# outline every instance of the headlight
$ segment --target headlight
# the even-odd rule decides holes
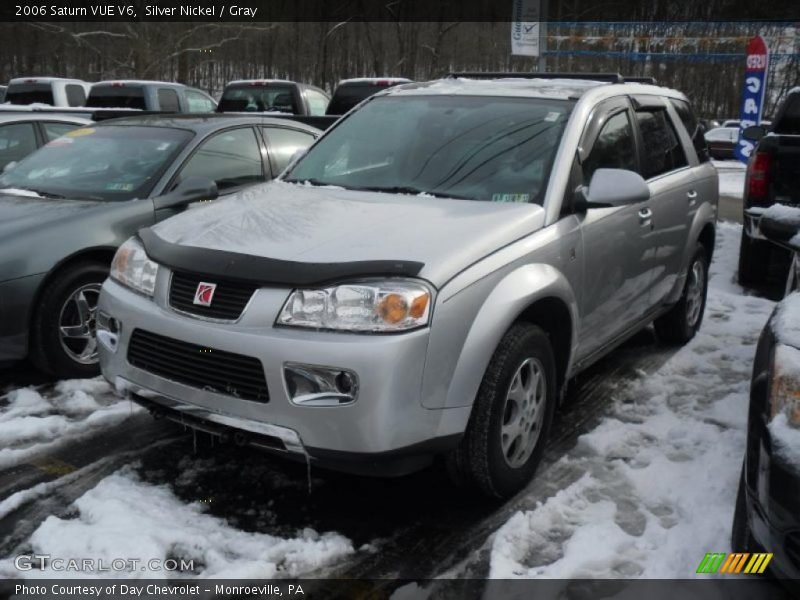
[[[153,296],[158,268],[158,264],[149,259],[141,243],[135,238],[130,238],[117,251],[112,262],[110,273],[111,278],[137,291],[149,296]]]
[[[781,412],[786,414],[788,423],[796,427],[800,427],[800,350],[780,344],[778,344],[775,349],[770,394],[771,419]]]
[[[295,290],[288,298],[277,320],[278,325],[323,329],[369,332],[394,332],[408,330],[428,325],[431,301],[431,292],[427,286],[421,283],[401,280],[395,281],[381,281],[346,284],[319,289]]]

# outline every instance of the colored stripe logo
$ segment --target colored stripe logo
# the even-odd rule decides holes
[[[706,553],[695,573],[704,574],[713,574],[717,573],[730,574],[763,574],[772,558],[774,553]]]

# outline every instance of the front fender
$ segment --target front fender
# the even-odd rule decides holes
[[[446,300],[436,310],[437,323],[432,330],[423,385],[423,405],[427,408],[449,408],[469,406],[473,403],[482,379],[493,353],[506,331],[525,310],[538,300],[555,297],[567,306],[572,320],[570,348],[575,350],[577,337],[577,303],[569,281],[559,270],[547,264],[536,263],[519,266],[512,270],[482,279]]]

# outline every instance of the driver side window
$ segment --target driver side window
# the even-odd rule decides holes
[[[186,178],[194,176],[206,177],[215,181],[220,192],[251,183],[263,181],[262,157],[254,131],[249,127],[224,131],[214,135],[202,143],[184,165],[173,187]]]
[[[594,172],[600,168],[610,168],[637,171],[636,152],[633,130],[627,111],[622,111],[609,118],[599,133],[590,153],[582,165],[584,185],[588,185]]]

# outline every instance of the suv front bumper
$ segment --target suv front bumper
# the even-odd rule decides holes
[[[263,289],[248,309],[250,319],[231,324],[212,322],[177,313],[167,306],[165,298],[148,299],[109,279],[105,282],[98,309],[119,324],[116,334],[101,334],[99,343],[102,373],[120,392],[159,414],[201,430],[272,450],[282,451],[295,458],[309,457],[319,464],[346,471],[393,475],[413,471],[427,464],[432,456],[455,447],[469,419],[469,407],[435,410],[423,408],[421,394],[429,332],[428,328],[397,335],[365,335],[272,327],[272,322],[253,323],[257,315],[277,314],[289,291]],[[263,368],[269,395],[269,402],[252,401],[188,385],[133,366],[127,356],[132,332],[138,329],[154,332],[171,339],[258,359]],[[358,376],[358,393],[354,402],[337,406],[299,405],[293,402],[285,380],[285,366],[296,363],[348,370]]]

